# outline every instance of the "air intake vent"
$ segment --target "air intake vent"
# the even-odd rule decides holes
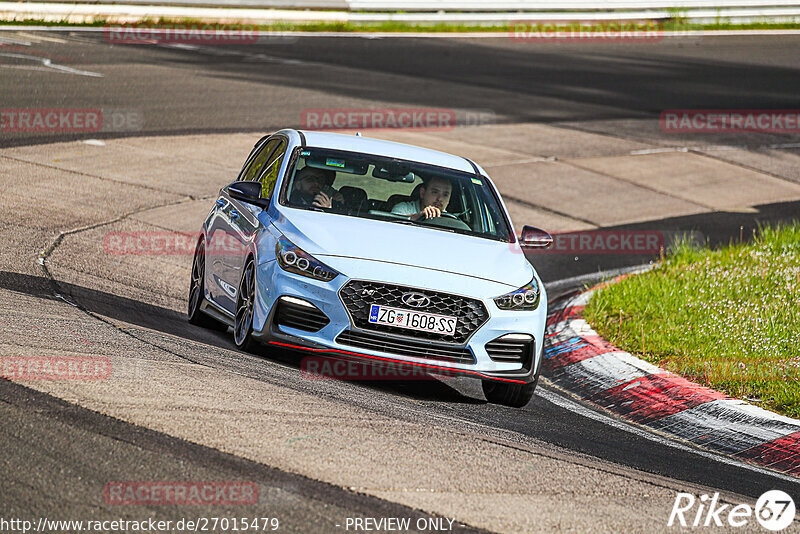
[[[489,356],[493,361],[501,363],[522,363],[524,368],[530,368],[534,351],[533,349],[535,344],[534,339],[530,336],[519,334],[510,334],[498,338],[486,344],[485,348]]]
[[[278,308],[275,314],[274,323],[278,326],[292,328],[309,332],[316,332],[326,326],[330,321],[328,317],[320,310],[315,306],[305,301],[289,297],[282,297],[277,304]]]

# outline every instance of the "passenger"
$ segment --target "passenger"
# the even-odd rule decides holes
[[[322,208],[331,208],[334,203],[338,207],[344,203],[343,196],[331,186],[337,176],[334,170],[322,169],[306,166],[296,173],[289,202],[303,206],[312,206]]]
[[[424,181],[419,191],[419,198],[410,201],[398,203],[392,210],[392,213],[402,215],[409,216],[410,220],[415,221],[431,218],[440,217],[449,203],[452,191],[452,185],[450,181],[445,178],[439,177],[434,177]]]

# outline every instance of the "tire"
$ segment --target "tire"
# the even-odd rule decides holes
[[[252,336],[252,325],[254,313],[255,299],[255,267],[253,259],[249,258],[246,263],[239,286],[236,304],[236,312],[234,324],[234,341],[236,346],[240,349],[249,352],[253,352],[256,347],[257,343]]]
[[[197,246],[194,254],[190,284],[188,303],[188,320],[191,324],[220,331],[227,331],[227,326],[217,321],[200,310],[204,294],[205,256],[204,245],[201,239]]]
[[[485,396],[489,403],[502,405],[517,408],[521,408],[527,405],[534,395],[536,386],[538,382],[538,375],[533,381],[527,384],[523,384],[505,383],[487,380],[482,382],[482,388]]]

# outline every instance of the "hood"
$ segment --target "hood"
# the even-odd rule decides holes
[[[282,207],[280,218],[274,221],[275,227],[292,242],[307,252],[323,260],[327,256],[372,260],[474,277],[507,285],[511,291],[531,281],[533,269],[516,243],[508,243],[428,228],[327,213]]]

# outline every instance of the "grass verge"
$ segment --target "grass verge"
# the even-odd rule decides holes
[[[598,333],[618,347],[641,358],[694,381],[788,416],[800,417],[800,220],[786,225],[762,228],[751,243],[730,245],[716,250],[694,248],[688,244],[681,244],[656,268],[649,272],[627,278],[594,294],[584,313],[585,318]]]
[[[279,22],[267,24],[250,24],[243,22],[247,29],[263,31],[288,32],[298,31],[307,32],[328,32],[343,33],[366,32],[395,33],[476,33],[490,32],[511,34],[520,28],[513,24],[483,24],[414,23],[388,21],[390,22]],[[709,24],[686,23],[676,19],[665,22],[656,29],[671,32],[709,30],[767,30],[800,29],[800,22],[755,22],[744,24],[733,24],[722,21]],[[53,26],[102,27],[108,25],[119,25],[119,23],[102,17],[96,17],[90,22],[71,22],[67,19],[59,20],[28,19],[22,20],[0,20],[0,25],[27,26]],[[133,24],[138,25],[173,25],[177,24],[192,25],[215,24],[215,22],[196,19],[176,18],[162,18],[157,20],[145,19]],[[600,32],[608,32],[608,22],[598,26],[595,31]],[[542,42],[558,42],[558,40],[544,37]],[[548,31],[545,26],[542,31]]]

